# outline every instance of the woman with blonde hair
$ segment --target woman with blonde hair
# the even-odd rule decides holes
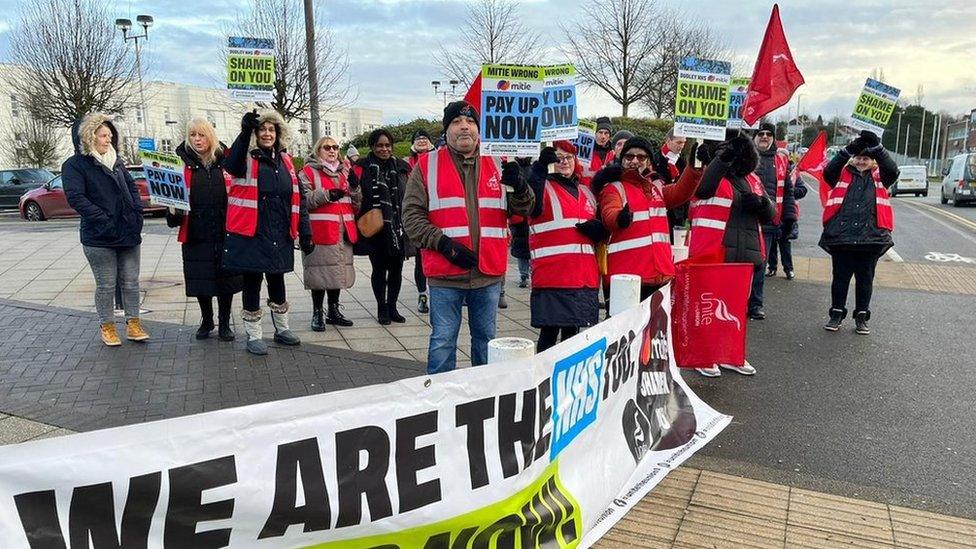
[[[177,239],[182,245],[183,270],[186,296],[197,298],[201,314],[201,323],[196,333],[196,339],[207,339],[215,326],[213,316],[213,297],[218,299],[218,336],[221,341],[231,341],[236,338],[229,324],[233,295],[242,290],[242,276],[238,273],[230,272],[222,268],[228,188],[230,180],[223,170],[225,150],[217,138],[212,126],[206,119],[194,118],[187,126],[186,140],[177,147],[176,154],[185,162],[184,176],[189,194],[190,211],[170,209],[166,220],[170,227],[179,227]]]
[[[856,334],[869,335],[870,304],[877,261],[894,245],[891,233],[895,225],[887,189],[898,179],[899,171],[876,135],[868,131],[862,131],[860,135],[833,157],[823,170],[823,178],[831,189],[823,214],[823,232],[818,245],[832,257],[831,309],[824,330],[837,331],[847,313],[846,304],[851,277],[855,278],[855,300],[854,317]]]
[[[331,136],[324,136],[316,142],[312,152],[298,175],[309,212],[314,250],[303,258],[305,288],[311,290],[313,305],[311,327],[312,331],[325,331],[325,324],[347,327],[354,324],[341,313],[339,302],[339,290],[351,288],[355,281],[355,272],[353,262],[353,246],[358,237],[355,219],[362,198],[359,186],[350,186],[346,169],[340,161],[338,144]],[[323,310],[323,302],[327,293],[328,297],[327,314]]]

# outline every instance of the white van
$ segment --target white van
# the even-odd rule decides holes
[[[928,184],[926,167],[921,165],[913,165],[909,166],[899,166],[900,174],[898,179],[894,185],[889,189],[890,196],[896,196],[899,194],[913,194],[916,196],[927,196],[928,192]]]
[[[957,155],[951,159],[950,164],[943,172],[943,178],[940,190],[940,202],[946,205],[951,198],[954,206],[959,206],[965,202],[976,201],[976,153],[965,153]]]

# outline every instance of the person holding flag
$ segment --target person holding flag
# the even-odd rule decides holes
[[[823,170],[823,179],[831,189],[823,214],[824,229],[818,245],[830,254],[832,261],[831,306],[825,330],[838,331],[847,313],[846,304],[851,277],[855,277],[855,303],[854,316],[856,333],[867,336],[870,332],[868,321],[871,317],[870,304],[876,265],[881,256],[894,245],[891,233],[894,228],[893,213],[887,189],[898,180],[899,170],[874,133],[866,130],[833,157]]]
[[[784,217],[787,212],[792,212],[795,206],[792,181],[789,176],[792,170],[792,164],[786,153],[777,149],[775,142],[775,126],[769,122],[762,122],[753,139],[759,154],[759,164],[755,173],[762,182],[767,195],[774,198],[776,209],[775,217],[762,227],[765,249],[772,256],[786,224]],[[754,288],[758,287],[758,291],[754,291],[754,300],[750,303],[749,314],[751,319],[760,320],[765,318],[763,299],[763,277],[759,277],[759,282],[754,281]],[[791,256],[784,255],[784,269],[789,280],[794,277]],[[768,266],[764,276],[770,277],[775,275],[776,269]]]

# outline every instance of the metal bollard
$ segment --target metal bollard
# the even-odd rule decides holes
[[[688,259],[689,255],[689,250],[688,246],[680,245],[674,244],[676,245],[672,245],[673,261],[676,263]]]
[[[640,302],[641,279],[639,276],[630,274],[619,274],[611,276],[609,312],[610,316],[616,315],[630,308],[638,306]]]
[[[490,340],[488,344],[487,363],[489,364],[502,362],[515,359],[530,358],[534,356],[535,352],[535,342],[528,339],[517,337],[504,337]]]

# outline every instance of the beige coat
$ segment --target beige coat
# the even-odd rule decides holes
[[[347,289],[353,286],[355,279],[355,272],[353,264],[353,247],[346,241],[345,227],[340,224],[340,242],[334,245],[316,245],[313,253],[303,257],[304,275],[303,277],[305,288],[311,290]],[[329,202],[327,194],[322,189],[314,189],[303,170],[298,172],[302,191],[310,211]],[[317,160],[309,158],[305,165],[321,171],[325,175],[338,182],[338,172],[332,172]],[[359,210],[362,198],[360,189],[357,187],[349,190],[354,212]]]

